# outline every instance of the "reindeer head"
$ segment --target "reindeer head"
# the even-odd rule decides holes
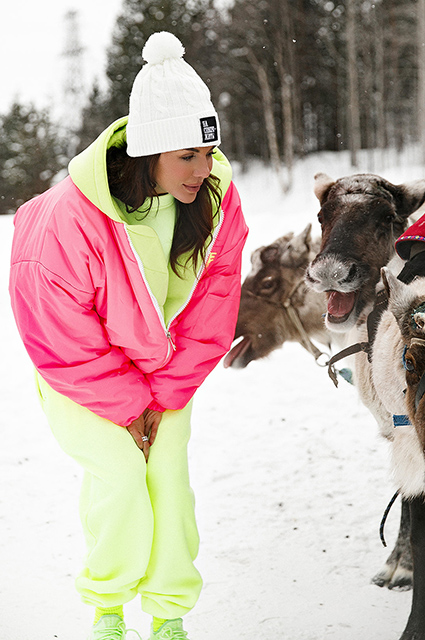
[[[406,375],[406,402],[408,415],[415,428],[423,449],[425,450],[425,320],[425,278],[417,278],[407,285],[398,280],[389,270],[384,268],[382,272],[382,279],[389,298],[389,309],[393,314],[399,326],[402,337],[405,344],[405,349],[403,358]]]
[[[288,233],[269,245],[258,248],[251,255],[252,267],[242,286],[240,307],[235,335],[235,339],[242,336],[243,340],[236,345],[226,357],[224,365],[239,368],[246,367],[250,361],[267,356],[273,350],[281,346],[287,340],[294,339],[294,333],[289,324],[285,310],[285,305],[292,296],[301,295],[297,289],[303,281],[306,267],[315,255],[311,238],[311,225],[309,224],[300,234]],[[317,242],[314,247],[317,251]]]
[[[394,185],[378,176],[370,174],[358,174],[334,181],[323,173],[315,176],[315,193],[322,205],[318,217],[322,230],[322,241],[319,253],[307,269],[306,282],[317,291],[326,291],[327,299],[326,325],[330,330],[342,332],[349,331],[356,323],[363,320],[374,299],[376,285],[380,277],[380,270],[394,254],[394,242],[406,228],[408,216],[418,209],[425,199],[425,179],[402,185]]]

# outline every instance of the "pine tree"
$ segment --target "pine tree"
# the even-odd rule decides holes
[[[199,72],[206,82],[205,69],[211,69],[212,63],[209,59],[209,51],[216,38],[213,27],[217,14],[210,0],[124,0],[122,15],[117,20],[113,37],[113,42],[108,54],[107,76],[109,80],[109,111],[113,120],[128,113],[128,101],[134,79],[143,64],[142,51],[145,42],[152,33],[159,31],[170,31],[182,41],[186,50],[185,60]]]
[[[76,134],[78,138],[77,154],[91,144],[109,124],[111,124],[114,118],[111,112],[111,106],[110,99],[107,94],[102,93],[96,81],[93,86],[86,105],[83,110],[81,121],[82,123],[80,128]]]
[[[347,29],[350,0],[236,0],[220,11],[214,8],[212,0],[123,0],[122,14],[118,19],[108,56],[107,75],[109,85],[104,97],[94,90],[85,113],[81,139],[84,147],[111,121],[128,113],[128,99],[135,76],[142,66],[142,47],[153,32],[167,29],[179,37],[186,48],[186,59],[208,84],[220,118],[224,153],[244,164],[251,156],[285,165],[289,172],[295,157],[314,151],[349,149],[354,123],[348,118],[354,90],[359,102],[356,116],[357,148],[369,148],[395,145],[399,148],[417,138],[418,90],[418,56],[423,50],[415,40],[418,0],[363,0],[359,4],[352,30]]]
[[[56,126],[52,124],[47,110],[38,111],[34,106],[14,103],[7,114],[0,116],[0,214],[12,213],[25,201],[49,188],[55,175],[66,166],[67,160],[65,151],[66,146]]]

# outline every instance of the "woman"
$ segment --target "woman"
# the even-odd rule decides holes
[[[12,304],[20,334],[34,364],[41,403],[60,446],[81,464],[85,471],[79,509],[87,546],[87,558],[75,585],[85,602],[97,608],[88,640],[119,640],[126,637],[122,606],[140,593],[143,610],[153,616],[150,640],[187,638],[181,619],[197,603],[202,580],[193,563],[199,544],[187,466],[192,396],[231,345],[239,304],[241,254],[247,232],[228,162],[216,146],[220,143],[219,124],[207,86],[183,59],[184,47],[171,33],[153,33],[142,52],[146,63],[135,79],[130,98],[129,116],[114,123],[88,148],[70,162],[68,178],[20,208],[16,213],[10,284]]]

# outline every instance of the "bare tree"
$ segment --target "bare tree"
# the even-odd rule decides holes
[[[358,152],[361,146],[360,131],[360,114],[358,93],[359,87],[357,65],[356,28],[357,0],[350,0],[346,3],[347,9],[347,25],[346,29],[347,39],[348,64],[349,96],[347,108],[349,136],[350,141],[351,163],[355,168],[358,164]]]
[[[425,163],[425,53],[424,0],[338,0],[235,0],[220,11],[214,9],[213,0],[163,0],[160,11],[156,0],[123,0],[123,14],[118,18],[108,58],[107,76],[110,84],[104,98],[94,91],[90,112],[86,116],[98,126],[100,96],[102,117],[108,113],[108,122],[127,112],[129,87],[142,63],[141,49],[149,32],[169,29],[183,40],[187,49],[187,59],[207,81],[222,121],[225,153],[243,163],[255,156],[271,162],[285,189],[290,188],[292,169],[297,156],[310,151],[350,149],[354,166],[358,163],[359,148],[385,148],[392,144],[399,150],[411,141],[421,139]],[[418,39],[411,37],[417,31]]]
[[[375,144],[379,149],[383,149],[386,145],[385,122],[384,97],[385,85],[384,62],[384,34],[382,20],[382,2],[378,2],[375,6],[373,13],[373,18],[372,22],[373,28],[373,37],[375,44],[375,90],[374,94],[376,113],[376,139]]]
[[[265,66],[257,59],[251,48],[247,48],[247,53],[248,59],[257,76],[259,85],[261,90],[262,99],[264,110],[264,118],[269,148],[271,163],[278,177],[283,190],[287,190],[282,178],[281,165],[276,127],[273,109],[274,104],[272,91]]]
[[[292,51],[292,41],[291,36],[292,28],[288,0],[280,0],[279,5],[281,12],[281,23],[275,37],[275,55],[278,74],[280,81],[280,86],[282,109],[283,134],[284,161],[287,171],[287,189],[291,189],[293,178],[294,152],[295,147],[294,140],[294,130],[293,107],[294,101],[292,93],[295,85],[294,70],[294,63]]]
[[[417,116],[417,123],[420,143],[422,163],[425,163],[425,0],[417,0],[417,20],[418,42],[418,93]]]

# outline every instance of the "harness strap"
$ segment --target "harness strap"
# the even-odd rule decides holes
[[[292,323],[294,327],[297,331],[299,335],[299,344],[307,350],[311,354],[312,354],[316,361],[324,354],[320,349],[319,350],[310,339],[306,331],[305,330],[297,311],[289,301],[283,304],[283,309],[286,311],[288,318]]]
[[[384,533],[385,524],[389,513],[400,492],[398,489],[395,494],[394,494],[384,512],[379,528],[380,538],[383,545],[384,547],[388,546],[385,540]]]
[[[303,325],[299,315],[296,309],[292,303],[292,297],[296,292],[300,286],[304,284],[303,279],[299,282],[295,283],[285,300],[283,301],[276,302],[260,296],[249,290],[245,290],[247,294],[264,302],[280,309],[285,312],[289,321],[295,329],[299,336],[298,340],[299,344],[309,352],[314,357],[317,362],[320,357],[324,355],[327,357],[329,355],[319,350],[315,344],[311,341]]]
[[[369,342],[361,342],[350,346],[344,349],[340,352],[331,357],[327,364],[328,364],[328,374],[331,379],[336,387],[338,387],[338,380],[336,371],[333,365],[340,360],[344,358],[359,352],[362,351],[368,354],[370,350],[370,346]]]
[[[368,316],[367,321],[368,342],[373,345],[376,335],[377,328],[383,312],[385,311],[388,306],[388,296],[386,290],[382,288],[376,295],[375,301],[373,309]]]

